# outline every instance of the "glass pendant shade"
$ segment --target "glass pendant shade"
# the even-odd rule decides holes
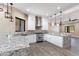
[[[12,10],[13,3],[10,3],[11,7],[11,18],[10,22],[13,22],[13,14],[12,16],[13,8]]]
[[[62,24],[62,10],[60,10],[60,27]]]
[[[13,17],[11,15],[11,19],[10,22],[13,22]]]
[[[12,4],[11,2],[9,7],[9,3],[7,3],[7,12],[5,12],[5,18],[11,19],[10,20],[10,22],[13,22],[12,11],[13,13],[12,8],[13,2]]]
[[[62,21],[60,21],[60,27],[62,25]]]
[[[4,4],[2,3],[0,3],[0,12],[3,12],[4,6]]]
[[[5,13],[5,18],[11,18],[11,13],[9,11],[9,4],[7,2],[7,11]]]
[[[56,25],[56,22],[53,24]]]
[[[11,16],[9,12],[5,12],[5,18],[11,18]]]
[[[55,21],[54,25],[57,25],[56,20],[56,14],[54,14],[55,16]]]
[[[0,12],[4,11],[3,10],[3,8],[0,8]]]

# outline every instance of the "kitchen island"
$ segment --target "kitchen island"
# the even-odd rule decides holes
[[[3,38],[0,37],[0,39],[2,39],[4,38],[4,41],[0,41],[0,56],[26,56],[30,55],[30,47],[29,42],[27,36],[18,35],[12,34],[14,35],[10,34],[12,35],[9,34],[8,36],[4,36]],[[29,34],[29,36],[30,36],[30,35]],[[6,41],[5,42],[5,40],[6,40]]]
[[[45,34],[44,37],[45,41],[47,41],[53,44],[62,48],[71,48],[71,39],[70,35],[64,34],[60,34],[58,35],[50,33],[51,34]]]

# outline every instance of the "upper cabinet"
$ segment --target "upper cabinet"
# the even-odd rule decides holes
[[[48,22],[49,22],[47,18],[46,17],[42,17],[42,30],[48,30],[48,24],[49,26]]]
[[[35,16],[33,15],[28,15],[28,30],[35,30]]]

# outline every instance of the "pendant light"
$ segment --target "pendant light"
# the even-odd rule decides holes
[[[13,15],[12,11],[13,13],[12,6],[13,8],[13,3],[10,3],[11,7],[11,17],[10,15],[11,19],[10,22],[13,22],[13,18],[12,13]]]
[[[2,3],[0,3],[0,12],[3,12],[4,6],[4,4]]]
[[[5,13],[5,18],[9,18],[8,19],[12,16],[10,16],[9,8],[9,4],[7,2],[7,11]]]
[[[62,10],[60,10],[60,27],[62,24]]]
[[[62,19],[62,10],[60,10],[60,20],[59,27],[60,25],[59,32],[62,33],[63,33],[63,28],[62,24],[63,26]]]
[[[55,18],[54,26],[55,25],[57,25],[56,20],[56,14],[54,14]]]
[[[10,22],[13,22],[13,18],[12,14],[13,10],[12,11],[13,7],[12,9],[13,5],[13,3],[7,3],[7,11],[5,13],[5,18],[10,19]],[[10,5],[10,6],[9,7],[9,5]]]

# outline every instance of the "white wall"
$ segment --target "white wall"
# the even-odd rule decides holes
[[[15,31],[15,24],[16,20],[15,17],[17,17],[21,18],[25,20],[27,20],[27,16],[25,15],[23,14],[25,13],[23,13],[18,10],[14,8],[13,11],[13,22],[10,22],[10,19],[6,19],[5,16],[5,15],[4,11],[6,11],[5,8],[3,12],[0,13],[0,34],[2,34],[5,33],[3,34],[8,33],[14,33]],[[26,26],[27,26],[27,25],[26,24]]]
[[[48,30],[48,19],[46,17],[42,17],[42,30]]]
[[[35,30],[35,16],[33,15],[28,15],[28,30]]]

